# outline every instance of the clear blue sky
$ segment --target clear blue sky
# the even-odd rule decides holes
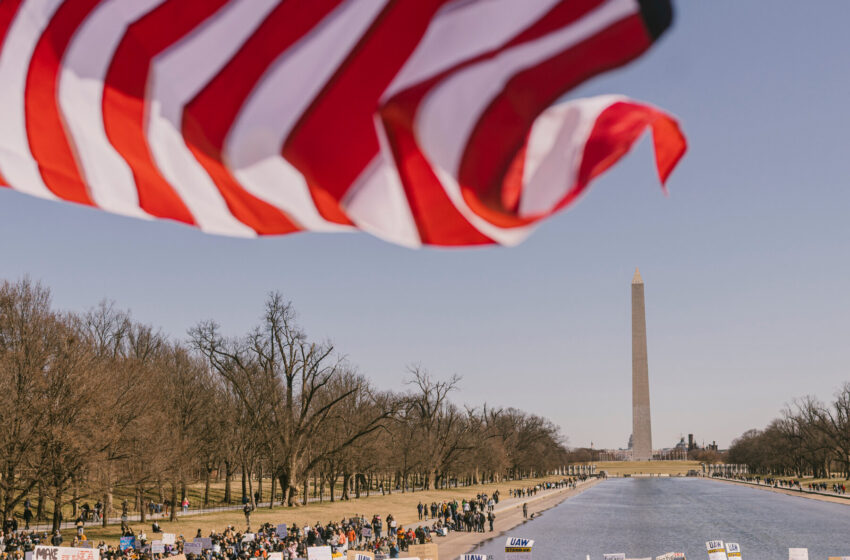
[[[28,274],[51,287],[59,307],[80,311],[107,297],[178,338],[199,319],[216,318],[231,333],[244,332],[258,319],[266,292],[277,289],[294,302],[310,335],[330,339],[382,388],[401,389],[406,365],[418,361],[438,376],[463,375],[458,402],[515,406],[550,417],[562,426],[572,445],[624,446],[631,429],[629,283],[638,264],[646,285],[654,446],[671,445],[686,433],[725,446],[745,429],[764,426],[794,396],[810,393],[826,398],[850,376],[850,70],[849,3],[841,0],[816,2],[719,0],[679,2],[676,25],[648,55],[627,68],[594,80],[570,96],[621,93],[658,105],[680,117],[691,149],[671,179],[669,199],[660,194],[647,141],[604,177],[572,211],[554,217],[518,248],[410,251],[361,234],[310,234],[258,240],[227,239],[168,223],[148,223],[0,191],[0,271],[10,280]]]

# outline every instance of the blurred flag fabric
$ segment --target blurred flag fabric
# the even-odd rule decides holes
[[[537,222],[572,204],[593,179],[624,155],[644,130],[651,129],[662,184],[685,151],[685,140],[675,120],[655,107],[614,95],[555,103],[563,94],[594,75],[627,63],[647,50],[672,22],[670,0],[1,0],[0,5],[0,185],[42,198],[74,202],[129,216],[175,220],[215,234],[247,236],[360,229],[394,243],[410,246],[514,245],[526,237]]]

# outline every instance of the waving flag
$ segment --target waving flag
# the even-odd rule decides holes
[[[518,244],[537,222],[574,202],[593,178],[617,161],[645,129],[652,129],[659,175],[663,183],[686,148],[676,122],[658,109],[617,96],[582,99],[551,106],[565,92],[597,73],[625,64],[646,50],[671,22],[668,0],[4,0],[0,2],[0,183],[26,194],[84,204],[124,215],[175,220],[213,233],[242,236],[362,229],[387,240],[409,246],[430,245]]]

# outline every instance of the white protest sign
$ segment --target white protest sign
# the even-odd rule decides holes
[[[706,548],[708,552],[709,560],[727,560],[726,552],[724,542],[721,540],[712,540],[706,542]]]
[[[532,556],[532,549],[534,544],[533,540],[524,538],[508,537],[505,546],[505,560],[531,560]]]
[[[200,543],[204,549],[212,549],[213,547],[212,539],[208,537],[197,537],[192,541],[196,543]]]
[[[268,555],[268,560],[283,560],[283,552],[270,552]]]
[[[729,559],[740,560],[742,557],[740,545],[738,543],[734,543],[726,542],[726,548],[727,558]]]
[[[280,537],[286,536],[288,532],[287,529],[287,524],[285,523],[281,523],[276,526],[276,534]]]
[[[612,553],[608,554],[603,554],[603,556],[604,560],[625,560],[625,553]]]
[[[167,545],[175,545],[176,535],[172,533],[163,533],[161,538],[162,544]]]
[[[843,556],[841,557],[828,557],[828,560],[850,560],[850,556]]]
[[[361,533],[362,537],[367,538],[367,539],[372,537],[372,528],[368,526],[364,526],[363,528],[362,526]]]
[[[160,540],[156,540],[151,542],[151,553],[153,554],[160,553],[164,553],[165,549],[164,547],[164,543]]]
[[[332,560],[332,552],[330,546],[320,546],[318,547],[307,547],[307,556],[308,560]]]
[[[254,533],[245,533],[242,538],[242,542],[253,542],[256,538],[256,534]]]
[[[374,553],[367,551],[362,551],[348,550],[346,553],[346,560],[374,560],[375,558]]]
[[[789,548],[788,550],[789,556],[789,560],[808,560],[808,548]]]
[[[673,560],[686,560],[686,558],[685,553],[681,552],[674,552],[673,555]]]
[[[203,543],[194,541],[195,542],[188,542],[184,543],[184,554],[188,554],[201,555],[203,552]]]
[[[464,554],[459,557],[459,560],[488,560],[487,555],[479,554]]]
[[[35,547],[33,554],[33,560],[99,560],[100,556],[100,551],[96,548],[53,547],[51,546],[40,546]]]

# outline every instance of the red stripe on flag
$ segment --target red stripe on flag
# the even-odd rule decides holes
[[[189,224],[196,224],[191,212],[157,167],[146,138],[146,91],[153,58],[177,42],[226,4],[228,0],[209,0],[199,3],[187,3],[183,0],[169,0],[129,26],[114,55],[105,79],[103,101],[104,126],[109,140],[131,168],[138,190],[140,207],[152,215]]]
[[[65,200],[94,206],[76,159],[73,147],[68,135],[57,99],[60,63],[77,29],[96,6],[99,0],[80,0],[66,2],[61,5],[39,39],[30,62],[25,91],[25,108],[26,128],[30,149],[46,185],[56,196]]]
[[[640,15],[634,15],[620,21],[572,48],[515,75],[483,113],[469,139],[459,171],[459,178],[465,200],[475,212],[500,227],[521,226],[541,218],[525,219],[516,217],[512,194],[503,190],[504,180],[510,164],[527,139],[527,135],[535,118],[565,92],[594,75],[626,63],[645,51],[652,43]]]
[[[449,198],[427,159],[419,148],[413,130],[413,117],[428,88],[422,87],[417,90],[408,90],[407,95],[394,96],[393,102],[381,108],[381,115],[387,137],[405,192],[422,243],[431,245],[446,246],[494,244],[494,242],[469,223]]]
[[[281,210],[253,196],[242,187],[223,163],[222,152],[226,136],[244,103],[271,63],[283,52],[311,31],[325,16],[336,8],[340,1],[317,3],[313,0],[287,1],[274,9],[239,51],[215,77],[184,109],[182,131],[192,152],[216,184],[236,216],[261,234],[287,233],[300,230],[298,226]]]
[[[5,40],[6,35],[13,21],[22,2],[22,0],[7,0],[0,3],[0,50],[2,50]],[[0,186],[5,187],[11,187],[7,182],[0,171]]]
[[[627,102],[618,102],[603,110],[598,116],[585,147],[578,175],[577,188],[570,193],[574,198],[592,180],[610,167],[626,154],[647,127],[652,128],[657,170],[663,185],[687,148],[686,140],[675,120],[661,111],[648,106]]]
[[[417,45],[435,12],[447,0],[392,0],[377,18],[324,89],[304,114],[283,147],[282,153],[306,178],[319,210],[325,219],[341,223],[349,223],[338,204],[352,184],[378,152],[379,148],[373,120],[380,97]],[[328,153],[334,158],[333,164],[328,164]]]

